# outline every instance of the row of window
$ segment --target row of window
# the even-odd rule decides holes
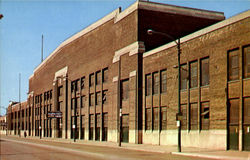
[[[104,69],[94,72],[96,73],[91,73],[89,76],[89,87],[91,87],[95,85],[93,84],[97,85],[101,84],[101,80],[103,83],[107,82],[108,78],[108,68],[104,68]],[[71,82],[71,92],[75,91],[79,91],[80,88],[83,89],[85,88],[85,76],[81,77],[81,79],[78,79]],[[79,84],[80,82],[80,86],[79,88]]]
[[[165,93],[167,90],[167,72],[166,70],[162,70],[159,72],[154,72],[146,75],[145,81],[145,85],[146,89],[145,90],[146,96],[153,94],[154,96],[154,94],[158,94],[159,92],[161,93]]]
[[[162,106],[160,107],[146,108],[146,122],[145,129],[148,130],[160,130],[158,129],[162,130],[166,130],[167,128],[167,108],[166,106]],[[160,116],[159,114],[160,111]],[[160,125],[159,123],[160,121]]]
[[[228,51],[228,79],[229,81],[234,80],[238,80],[240,76],[239,75],[240,72],[239,71],[241,65],[242,65],[243,77],[244,78],[250,78],[250,45],[246,46],[244,46],[242,50],[243,50],[242,61],[241,63],[239,57],[240,56],[240,52],[239,48],[232,50]]]
[[[200,129],[203,130],[207,130],[209,129],[210,119],[210,109],[209,102],[201,102],[200,111],[200,116],[198,113],[198,103],[190,103],[189,108],[189,113],[187,109],[187,104],[181,104],[181,110],[183,117],[182,121],[181,122],[181,126],[183,130],[185,130],[189,128],[189,130],[197,130],[199,126],[200,125]],[[189,124],[188,121],[187,114],[188,116],[189,114]],[[198,119],[200,119],[200,124],[198,122]]]

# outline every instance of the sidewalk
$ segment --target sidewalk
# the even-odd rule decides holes
[[[125,149],[143,151],[149,152],[164,153],[183,156],[197,157],[202,159],[203,158],[208,158],[222,160],[250,160],[250,152],[242,151],[225,151],[211,150],[202,148],[186,147],[182,147],[182,152],[177,152],[177,146],[161,146],[157,145],[141,144],[136,144],[122,143],[120,148]],[[76,142],[73,141],[75,140],[69,139],[49,138],[44,138],[44,136],[41,140],[39,137],[27,137],[26,139],[33,140],[38,140],[51,142],[68,143],[73,143],[87,145],[108,147],[119,148],[118,144],[113,142],[104,142],[94,141],[76,140]],[[19,138],[18,136],[8,135],[11,137]],[[24,139],[26,138],[20,137]]]

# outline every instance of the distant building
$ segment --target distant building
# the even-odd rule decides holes
[[[2,116],[0,116],[0,134],[5,134],[6,133],[7,125],[6,115]]]
[[[171,39],[161,35],[148,35],[146,30],[151,29],[168,34],[175,38],[180,38],[181,46],[181,109],[182,113],[181,128],[181,140],[182,146],[221,149],[250,150],[250,54],[249,47],[250,27],[249,20],[250,10],[225,20],[223,13],[142,1],[137,1],[124,11],[118,9],[66,40],[47,58],[35,69],[29,80],[29,94],[26,102],[10,105],[8,109],[8,134],[24,134],[25,129],[29,136],[35,136],[82,140],[118,142],[120,125],[121,125],[121,142],[140,144],[177,145],[177,137],[176,114],[178,110],[177,96],[178,88],[178,70],[173,67],[177,65],[177,52],[176,45]],[[62,118],[48,118],[49,112],[62,112]]]

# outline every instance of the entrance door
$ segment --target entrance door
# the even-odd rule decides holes
[[[121,136],[122,142],[129,142],[129,115],[128,114],[126,115],[122,115],[122,138]]]
[[[228,149],[231,150],[238,150],[239,148],[239,99],[231,99],[230,101],[229,99],[228,112],[229,112],[228,115]]]

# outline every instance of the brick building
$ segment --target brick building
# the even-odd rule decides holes
[[[181,39],[181,106],[183,117],[181,123],[182,145],[187,146],[222,149],[230,149],[249,150],[249,125],[250,83],[248,79],[250,70],[249,65],[249,11],[225,20],[223,13],[142,1],[138,1],[123,11],[118,9],[66,40],[37,67],[29,79],[29,94],[26,102],[10,105],[8,109],[8,126],[10,134],[23,134],[26,130],[29,136],[35,136],[83,140],[119,142],[121,130],[121,142],[167,145],[177,145],[177,136],[176,115],[178,106],[177,101],[177,80],[178,72],[173,66],[177,65],[177,52],[175,43],[170,39],[161,35],[148,35],[146,30],[150,29],[169,34],[173,37]],[[62,112],[62,118],[48,118],[48,112]]]
[[[4,116],[0,116],[0,134],[5,134],[6,133],[6,129],[7,125],[6,127],[7,123],[6,117],[8,116],[4,115],[2,115]]]

